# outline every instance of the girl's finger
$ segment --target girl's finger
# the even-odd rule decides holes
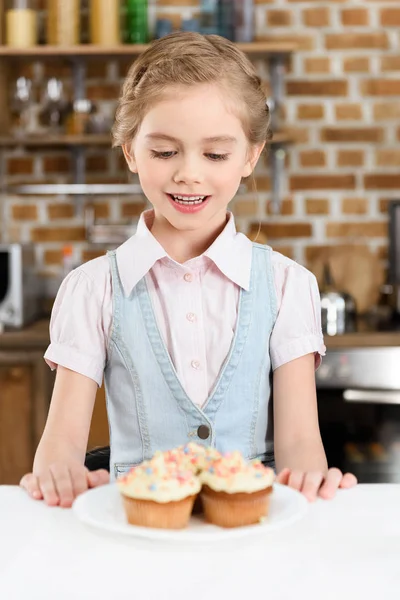
[[[293,470],[290,474],[288,483],[289,487],[290,487],[299,491],[302,489],[305,473],[302,471],[297,470]]]
[[[328,472],[324,482],[319,491],[319,496],[325,499],[329,499],[333,498],[336,492],[339,487],[343,477],[342,473],[339,469],[335,468],[329,468]]]
[[[288,485],[290,474],[291,472],[289,468],[284,468],[276,477],[276,482],[281,484],[284,485]]]
[[[41,492],[37,478],[32,472],[23,476],[19,484],[20,486],[26,490],[31,497],[38,500],[43,499],[43,496]]]
[[[90,488],[96,487],[102,485],[108,484],[110,480],[110,476],[109,472],[104,469],[100,469],[92,472],[88,472],[87,476],[88,482]]]
[[[72,485],[73,496],[74,498],[86,491],[88,489],[88,485],[87,476],[88,470],[84,467],[80,465],[74,465],[69,468]]]
[[[42,473],[37,473],[37,478],[38,482],[43,498],[47,505],[52,506],[57,506],[59,503],[59,498],[54,482],[53,477],[49,469],[48,469]]]
[[[344,473],[342,480],[340,484],[340,488],[342,488],[347,489],[355,486],[358,482],[356,476],[351,473],[346,473],[345,475]]]
[[[319,472],[307,472],[304,478],[303,485],[301,491],[306,498],[311,502],[315,501],[318,495],[318,492],[324,479],[323,473]]]
[[[63,464],[55,464],[50,466],[50,471],[54,481],[54,486],[59,498],[59,503],[60,507],[67,508],[71,507],[74,497],[73,487],[72,483],[71,476],[68,466]]]

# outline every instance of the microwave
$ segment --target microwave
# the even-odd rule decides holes
[[[40,283],[35,271],[35,263],[34,248],[29,245],[13,243],[9,244],[0,244],[0,327],[20,328],[39,317],[40,308]]]

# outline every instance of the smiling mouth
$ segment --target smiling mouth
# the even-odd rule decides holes
[[[197,195],[178,195],[168,194],[173,201],[179,204],[189,206],[203,203],[209,196],[207,195],[203,196]]]

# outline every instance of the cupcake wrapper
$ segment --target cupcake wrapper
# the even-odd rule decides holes
[[[272,486],[263,490],[251,493],[241,493],[229,494],[225,492],[218,492],[213,490],[207,486],[203,486],[201,492],[201,496],[205,518],[208,522],[218,526],[228,528],[249,525],[259,523],[262,519],[268,515],[270,496],[272,490]]]
[[[186,527],[189,521],[196,495],[189,496],[181,500],[164,503],[160,503],[150,500],[132,498],[122,495],[124,507],[128,522],[133,525],[153,528],[166,529],[182,529]]]

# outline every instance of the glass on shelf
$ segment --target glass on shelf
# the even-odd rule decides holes
[[[6,45],[16,48],[27,48],[36,45],[38,40],[38,26],[36,6],[35,0],[8,0],[6,6],[5,24],[6,26]]]
[[[63,87],[63,83],[55,77],[48,80],[41,103],[40,120],[41,124],[46,130],[49,133],[57,134],[62,132],[64,127],[67,113],[69,108],[69,104],[64,95]]]
[[[88,134],[106,135],[110,134],[114,120],[115,110],[115,103],[108,101],[99,101],[90,115],[86,129]]]
[[[16,81],[10,106],[11,120],[11,131],[15,136],[23,135],[26,131],[29,120],[29,113],[30,109],[33,104],[32,93],[32,81],[24,77],[19,77]]]
[[[80,38],[80,0],[47,0],[47,44],[54,45],[69,46],[79,44]]]

